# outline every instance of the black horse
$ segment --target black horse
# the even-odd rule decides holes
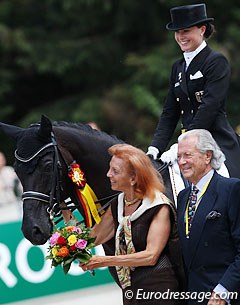
[[[69,177],[69,169],[72,164],[76,164],[80,165],[80,178],[94,191],[94,201],[99,203],[96,207],[104,210],[104,206],[108,204],[110,198],[117,195],[111,189],[109,180],[106,175],[109,166],[110,156],[107,151],[109,147],[115,144],[123,142],[116,137],[109,135],[104,132],[93,129],[89,126],[81,123],[53,122],[43,115],[40,123],[33,124],[26,128],[21,128],[16,126],[0,123],[0,129],[6,134],[15,139],[16,143],[15,160],[14,167],[23,187],[23,213],[22,230],[25,237],[33,244],[37,245],[44,244],[51,234],[53,227],[53,218],[62,213],[63,210],[67,208],[63,202],[70,198],[81,214],[85,222],[89,221],[89,210],[84,209],[84,205],[78,188]],[[161,173],[166,186],[167,194],[172,199],[172,192],[168,169],[157,162],[156,165],[162,168]],[[96,218],[92,219],[90,225],[94,223]]]

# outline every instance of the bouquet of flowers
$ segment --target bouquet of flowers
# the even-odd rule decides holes
[[[81,224],[80,226],[69,226],[62,228],[57,229],[56,228],[49,241],[50,245],[48,249],[49,255],[45,258],[53,260],[51,266],[55,266],[62,265],[64,273],[67,274],[70,268],[72,262],[76,259],[84,263],[88,263],[92,255],[90,249],[94,247],[95,238],[90,237],[90,229]]]

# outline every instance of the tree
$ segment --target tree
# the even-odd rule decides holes
[[[173,38],[173,33],[166,32],[165,27],[170,18],[169,10],[172,6],[192,3],[192,1],[142,0],[103,0],[6,0],[0,2],[0,105],[1,109],[0,120],[26,127],[30,123],[38,121],[42,112],[54,120],[79,121],[85,122],[96,121],[101,128],[122,138],[126,141],[145,149],[152,137],[164,100],[168,87],[168,82],[171,66],[174,60],[180,56],[180,51]],[[235,127],[239,124],[239,107],[238,98],[240,89],[238,84],[240,67],[238,52],[240,41],[238,27],[240,16],[239,4],[234,0],[227,2],[214,0],[208,5],[208,15],[216,18],[217,36],[208,43],[226,54],[232,66],[232,80],[227,108],[230,120]],[[1,144],[7,149],[6,140]]]

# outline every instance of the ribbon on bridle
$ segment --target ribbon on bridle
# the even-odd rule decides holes
[[[95,202],[97,202],[97,198],[94,192],[90,186],[86,183],[86,180],[84,172],[83,172],[78,164],[77,164],[75,160],[68,168],[68,175],[73,182],[76,186],[77,190],[77,194],[79,199],[82,204],[86,216],[86,225],[90,227],[92,226],[92,217],[96,223],[100,223],[101,219],[100,214],[99,216],[98,208]]]
[[[23,192],[22,197],[23,202],[30,199],[39,201],[45,204],[49,204],[47,211],[51,220],[54,225],[62,219],[58,219],[55,223],[54,218],[62,215],[66,223],[75,216],[71,212],[76,209],[79,204],[75,203],[67,203],[61,202],[61,191],[63,191],[62,182],[62,165],[60,159],[60,153],[53,131],[51,137],[52,142],[50,142],[43,146],[30,157],[26,158],[19,156],[17,150],[15,152],[15,159],[25,164],[36,158],[41,153],[49,148],[53,147],[54,158],[53,167],[53,176],[51,188],[49,195],[47,194],[35,191],[27,191]],[[109,200],[117,195],[117,194],[112,195],[101,199],[97,199],[96,195],[90,186],[86,183],[85,174],[81,170],[79,165],[74,161],[68,168],[69,172],[68,175],[76,185],[77,197],[83,207],[85,214],[86,224],[89,228],[93,225],[92,217],[97,224],[101,221],[101,215],[103,215],[110,202]],[[107,201],[108,199],[108,202],[102,206],[101,202]]]

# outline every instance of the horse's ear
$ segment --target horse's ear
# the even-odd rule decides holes
[[[25,129],[16,126],[7,124],[0,122],[0,131],[2,131],[2,132],[16,140],[19,136],[24,130]]]
[[[50,119],[44,115],[41,116],[41,121],[39,131],[38,129],[38,134],[41,138],[45,138],[46,139],[51,138],[52,127],[52,123]]]

